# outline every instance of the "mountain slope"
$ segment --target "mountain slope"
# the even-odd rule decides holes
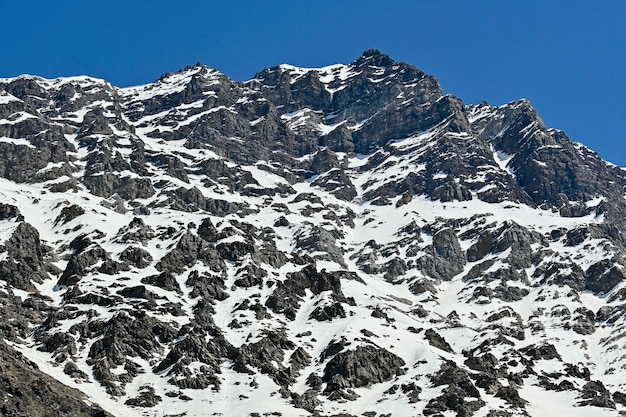
[[[547,128],[526,99],[500,106],[464,104],[458,97],[444,93],[435,78],[372,49],[351,64],[312,69],[283,65],[264,70],[243,84],[202,65],[187,68],[146,85],[121,89],[88,76],[49,80],[28,76],[0,80],[0,285],[3,338],[52,377],[88,395],[91,401],[115,416],[166,415],[413,415],[540,416],[548,414],[617,415],[626,410],[624,339],[626,173],[558,130]]]

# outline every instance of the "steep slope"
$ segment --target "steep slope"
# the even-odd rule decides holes
[[[55,379],[86,394],[92,401],[114,416],[299,415],[403,416],[408,415],[616,415],[626,411],[624,339],[626,173],[555,129],[547,129],[526,99],[500,106],[466,105],[458,98],[444,93],[435,78],[372,49],[350,64],[311,69],[282,65],[262,71],[247,83],[236,82],[203,65],[192,66],[143,86],[119,89],[101,80],[83,77],[48,80],[29,76],[0,80],[0,281],[3,339]]]

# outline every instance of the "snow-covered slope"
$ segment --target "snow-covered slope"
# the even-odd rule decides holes
[[[435,78],[375,51],[367,51],[353,64],[311,69],[282,65],[258,73],[253,80],[240,84],[205,66],[189,67],[147,85],[121,89],[87,76],[49,80],[29,76],[0,80],[0,303],[2,339],[53,378],[84,393],[86,400],[115,416],[300,416],[318,415],[385,416],[440,415],[476,416],[617,415],[626,410],[624,213],[626,174],[580,144],[571,143],[562,131],[546,128],[526,99],[500,106],[469,105],[443,92]],[[5,393],[2,401],[19,410],[14,397]]]

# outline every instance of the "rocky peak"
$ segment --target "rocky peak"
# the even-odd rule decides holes
[[[391,67],[397,63],[387,55],[378,50],[374,49],[370,49],[365,51],[353,64],[358,67],[363,67],[366,65],[381,67]]]
[[[501,416],[580,413],[626,413],[623,381],[626,304],[625,173],[582,145],[571,143],[564,132],[547,127],[526,99],[499,106],[469,104],[443,91],[435,78],[372,49],[352,63],[313,68],[282,65],[264,70],[247,83],[236,82],[204,65],[190,66],[149,84],[121,89],[85,76],[47,80],[31,76],[0,80],[0,325],[4,396],[0,400],[0,415],[39,414],[42,401],[67,414],[127,416],[206,415],[208,403],[215,415],[362,415],[370,417],[443,414]],[[35,371],[35,362],[52,377],[88,394],[100,411]],[[10,369],[24,370],[28,387],[21,386]],[[62,404],[60,392],[77,399]]]

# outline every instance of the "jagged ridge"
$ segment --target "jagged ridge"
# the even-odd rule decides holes
[[[60,381],[77,388],[113,415],[139,415],[146,406],[158,413],[206,415],[206,400],[216,415],[251,415],[278,412],[288,415],[401,415],[455,412],[459,415],[540,415],[569,412],[581,405],[588,414],[611,415],[623,410],[624,258],[625,171],[605,162],[583,145],[571,143],[563,132],[547,128],[526,99],[501,106],[469,105],[443,91],[435,78],[372,49],[351,64],[309,70],[284,64],[263,71],[243,84],[199,64],[142,86],[120,89],[87,76],[49,80],[29,76],[0,80],[0,173],[4,202],[0,207],[0,272],[4,338]]]

